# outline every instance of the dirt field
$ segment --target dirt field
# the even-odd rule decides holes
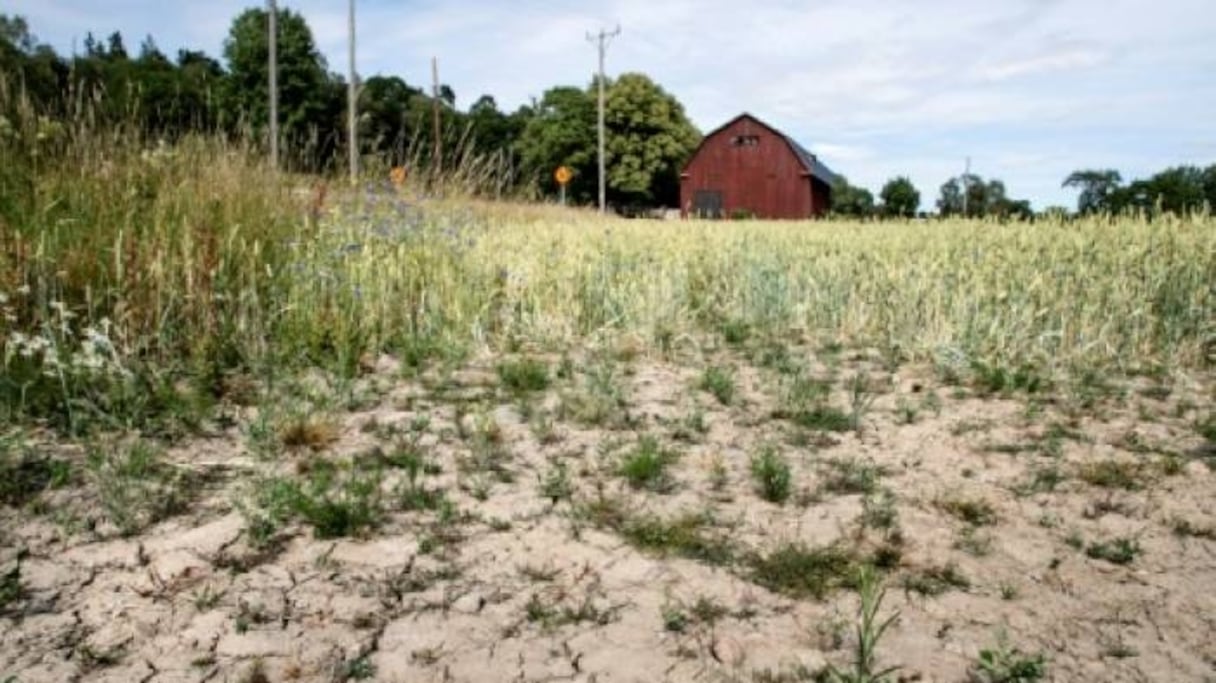
[[[889,680],[1216,681],[1216,455],[1196,425],[1211,417],[1212,378],[1174,375],[1039,386],[1019,377],[956,378],[932,366],[889,367],[877,353],[824,347],[718,348],[653,357],[623,345],[594,353],[474,358],[453,369],[410,376],[390,358],[368,363],[364,377],[347,386],[316,377],[266,390],[236,378],[219,420],[169,444],[123,436],[67,447],[28,430],[5,446],[39,490],[13,493],[0,508],[0,681],[790,681],[826,679],[825,665],[851,671],[857,648],[858,567],[876,566],[887,590],[878,616],[898,615],[876,648],[880,665],[901,667]]]

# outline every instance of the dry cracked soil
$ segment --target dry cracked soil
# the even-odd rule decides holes
[[[73,445],[31,428],[8,446],[27,463],[58,463],[64,477],[9,496],[0,512],[0,681],[630,681],[827,681],[827,665],[850,671],[856,657],[859,566],[874,565],[886,591],[878,617],[895,617],[876,650],[892,681],[1216,681],[1216,489],[1211,444],[1194,428],[1212,405],[1212,380],[1193,373],[1022,390],[960,382],[930,365],[893,367],[872,350],[716,348],[653,357],[623,344],[566,356],[519,352],[411,374],[387,357],[368,364],[359,380],[342,383],[315,373],[251,401],[233,401],[193,434],[170,441],[111,434]]]

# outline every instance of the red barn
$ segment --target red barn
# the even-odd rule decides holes
[[[799,219],[820,216],[828,212],[835,175],[812,154],[790,137],[749,114],[744,113],[706,135],[680,175],[681,215],[685,217],[726,217],[739,214],[748,214],[760,218],[778,218]]]

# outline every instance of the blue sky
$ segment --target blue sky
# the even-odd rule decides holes
[[[1074,192],[1059,187],[1067,173],[1081,167],[1114,167],[1127,178],[1144,176],[1172,164],[1216,162],[1216,0],[753,0],[749,4],[716,0],[606,0],[598,3],[560,0],[361,0],[358,9],[360,74],[398,74],[414,85],[430,82],[430,57],[438,56],[442,81],[454,87],[461,107],[487,92],[509,111],[555,84],[587,84],[595,67],[596,54],[585,33],[619,24],[623,32],[609,48],[607,72],[644,71],[679,99],[698,128],[710,130],[741,111],[749,111],[796,137],[838,172],[876,192],[891,175],[909,174],[929,208],[942,183],[960,172],[968,155],[975,173],[1004,180],[1012,196],[1030,198],[1036,207],[1074,203]],[[183,2],[160,0],[7,0],[3,11],[25,16],[40,39],[67,53],[91,30],[100,37],[119,29],[133,50],[147,33],[170,55],[180,47],[202,48],[217,57],[232,18],[252,3],[235,0]],[[332,70],[346,70],[346,2],[339,0],[280,1],[306,17]]]

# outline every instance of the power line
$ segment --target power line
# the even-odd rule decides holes
[[[604,119],[605,97],[605,71],[604,66],[606,49],[612,38],[617,36],[622,32],[619,25],[611,32],[607,32],[602,29],[596,34],[587,33],[588,41],[597,42],[598,54],[598,190],[599,209],[602,214],[606,211],[605,154],[605,123]]]

